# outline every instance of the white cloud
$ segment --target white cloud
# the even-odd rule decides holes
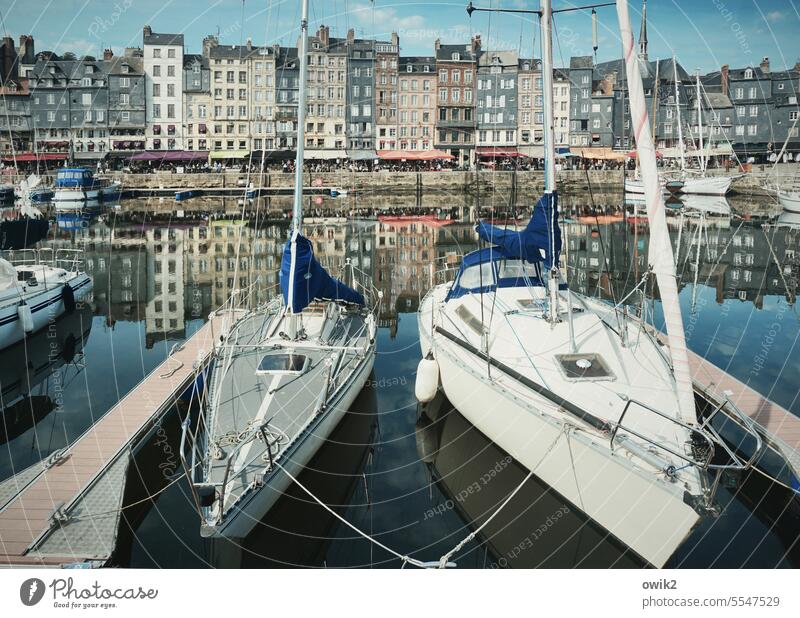
[[[782,20],[785,16],[782,11],[775,10],[767,13],[766,16],[766,20],[771,23],[776,23]]]

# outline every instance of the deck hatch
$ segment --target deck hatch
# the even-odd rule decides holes
[[[567,354],[555,355],[557,363],[565,378],[569,380],[614,380],[615,376],[600,355],[595,353],[578,353],[574,354]]]
[[[477,334],[482,335],[484,331],[481,321],[476,317],[465,306],[459,305],[456,310],[456,313],[461,320]]]
[[[307,356],[302,354],[284,353],[274,353],[263,356],[256,370],[256,374],[299,374],[305,371],[309,361]]]

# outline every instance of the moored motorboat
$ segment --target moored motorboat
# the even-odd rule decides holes
[[[91,290],[92,280],[82,269],[82,251],[62,249],[52,251],[25,249],[6,252],[0,260],[0,350],[23,340],[27,335],[42,329],[62,314],[74,311],[78,302]]]
[[[119,195],[121,190],[121,184],[115,181],[101,180],[95,178],[93,172],[87,168],[67,168],[58,171],[53,201],[57,203],[66,203],[83,202],[95,200],[100,201]]]

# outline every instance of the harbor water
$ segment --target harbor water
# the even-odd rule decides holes
[[[438,265],[452,263],[478,245],[469,210],[442,199],[436,214],[428,217],[387,216],[354,218],[308,217],[305,230],[322,265],[334,271],[348,259],[370,274],[383,293],[375,367],[351,410],[301,476],[302,483],[329,508],[323,508],[298,486],[292,486],[249,537],[238,543],[200,538],[198,517],[179,462],[180,422],[192,409],[179,405],[164,418],[153,437],[139,447],[128,473],[122,525],[112,564],[128,567],[400,567],[400,561],[347,526],[343,519],[398,552],[422,560],[436,560],[488,519],[528,472],[475,429],[442,396],[421,407],[414,397],[415,372],[420,356],[416,311]],[[94,283],[91,296],[73,313],[3,354],[0,383],[3,424],[0,433],[0,479],[7,478],[69,445],[166,357],[172,347],[191,336],[235,288],[255,283],[262,301],[274,293],[288,222],[265,218],[256,204],[243,218],[236,203],[191,200],[179,208],[136,201],[69,215],[53,212],[51,230],[36,246],[81,248]],[[800,415],[796,377],[800,372],[796,295],[800,264],[800,225],[779,216],[770,202],[751,204],[734,207],[732,216],[707,208],[679,208],[669,213],[687,341],[691,349],[796,415]],[[459,568],[554,567],[640,567],[642,561],[533,476],[496,517],[454,557]],[[719,512],[704,519],[667,566],[690,568],[721,567],[796,567],[800,562],[800,508],[790,492],[753,473],[726,481],[718,494]],[[588,196],[563,200],[564,261],[571,288],[587,295],[636,303],[638,296],[629,294],[647,270],[648,229],[636,204],[621,205],[620,196],[593,196],[599,205],[587,209]],[[660,325],[657,299],[653,319]],[[318,205],[322,216],[330,198]]]

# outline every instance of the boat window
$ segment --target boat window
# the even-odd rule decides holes
[[[538,277],[537,269],[535,264],[518,259],[508,259],[499,261],[499,279],[509,278],[513,279],[528,278],[532,279]]]
[[[483,335],[484,330],[482,322],[471,313],[467,308],[461,305],[456,310],[456,314],[475,332],[480,335]]]
[[[493,266],[491,262],[485,262],[479,265],[478,264],[464,268],[459,278],[458,285],[463,288],[468,289],[477,289],[484,287],[495,285],[495,279]]]
[[[304,372],[308,364],[308,357],[301,354],[283,353],[271,354],[267,355],[262,358],[256,371],[257,374],[300,373]]]

